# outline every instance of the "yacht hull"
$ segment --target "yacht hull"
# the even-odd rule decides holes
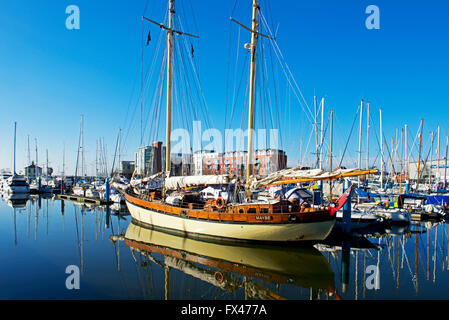
[[[153,227],[192,237],[196,237],[217,238],[223,240],[251,242],[288,242],[311,241],[319,241],[325,239],[330,233],[335,223],[335,219],[314,222],[288,223],[247,223],[216,221],[211,221],[203,219],[194,219],[165,213],[142,207],[131,202],[127,199],[126,204],[134,222],[141,225]]]

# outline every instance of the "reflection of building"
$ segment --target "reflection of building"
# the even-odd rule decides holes
[[[132,175],[134,171],[135,165],[134,166],[134,161],[121,161],[121,166],[120,173],[124,176],[128,178],[130,178]]]
[[[166,150],[165,146],[162,146],[162,142],[154,142],[151,146],[140,147],[138,151],[135,154],[135,160],[134,162],[136,174],[149,176],[161,172],[165,167],[165,154]],[[170,175],[174,176],[177,175],[190,175],[191,167],[191,154],[171,153],[171,168]]]
[[[432,160],[432,162],[428,161],[421,161],[420,168],[420,179],[429,179],[429,175],[431,175],[432,179],[436,179],[441,181],[444,180],[445,174],[449,177],[449,160],[446,166],[446,159],[441,159],[439,160]],[[409,166],[410,178],[412,180],[416,180],[417,176],[418,162],[411,162]]]
[[[244,176],[246,171],[246,164],[247,152],[245,151],[229,152],[221,153],[210,151],[198,151],[193,155],[194,175],[201,175],[226,174],[240,176]],[[258,176],[265,176],[273,172],[286,168],[287,160],[287,156],[283,150],[273,149],[267,149],[263,150],[256,150],[255,154],[252,174]]]
[[[38,166],[32,161],[31,165],[25,167],[25,175],[28,180],[33,178],[42,176],[42,168]]]

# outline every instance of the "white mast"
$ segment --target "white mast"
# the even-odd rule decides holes
[[[320,159],[319,165],[320,163],[319,168],[322,169],[322,156],[323,152],[324,134],[324,96],[321,101],[321,137],[320,148],[320,152],[319,161]]]
[[[384,166],[383,159],[384,158],[383,147],[383,140],[382,123],[382,110],[381,108],[379,109],[380,115],[380,140],[381,158],[381,188],[383,188]]]
[[[368,101],[367,106],[367,134],[366,157],[366,168],[368,171],[369,167],[369,139],[370,117],[370,104]]]
[[[31,161],[30,150],[29,135],[28,136],[28,166],[31,165]]]
[[[407,138],[407,129],[408,127],[406,123],[405,125],[405,151],[406,171],[406,175],[407,181],[409,178],[409,163],[408,159],[409,159],[408,155]]]
[[[37,142],[37,138],[35,138],[35,144],[36,160],[35,175],[36,180],[38,176],[38,155]]]
[[[316,161],[315,166],[318,165],[319,161],[319,149],[318,136],[318,132],[317,113],[317,98],[315,94],[314,96],[314,125],[315,131],[316,149],[315,148],[316,155]]]
[[[358,168],[361,169],[361,152],[362,134],[362,129],[363,111],[363,98],[360,103],[360,114],[359,133],[359,138],[358,157]],[[358,186],[360,189],[360,176],[358,176]]]
[[[445,161],[444,178],[444,189],[446,189],[446,181],[447,165],[448,149],[449,140],[449,136],[447,136],[446,143],[446,150]],[[449,269],[449,264],[448,267]]]
[[[14,122],[14,140],[13,157],[13,174],[15,177],[16,173],[16,130],[17,122]]]
[[[119,135],[118,150],[118,175],[120,175],[120,168],[121,166],[120,159],[121,161],[120,156],[120,152],[121,136],[121,130],[119,127]]]
[[[437,147],[438,145],[437,154],[437,169],[438,177],[437,184],[439,181],[439,175],[440,153],[440,125],[438,125],[437,132]]]
[[[432,175],[432,171],[433,155],[433,147],[434,133],[432,130],[431,135],[431,141],[430,158],[430,166],[429,181],[429,185],[431,185]]]

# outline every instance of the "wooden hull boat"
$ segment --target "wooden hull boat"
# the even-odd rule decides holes
[[[284,242],[315,241],[324,240],[330,233],[335,223],[336,212],[343,206],[351,190],[341,197],[336,208],[326,207],[315,208],[293,205],[287,201],[280,201],[276,203],[258,202],[229,205],[221,209],[206,204],[203,208],[195,208],[191,202],[185,205],[170,205],[158,199],[151,199],[145,200],[138,196],[128,192],[125,196],[128,209],[135,223],[149,227],[159,228],[189,237],[212,238],[217,238],[221,240],[240,241]]]

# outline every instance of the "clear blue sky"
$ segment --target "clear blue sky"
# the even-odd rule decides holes
[[[12,168],[13,121],[18,121],[17,150],[17,168],[23,168],[27,160],[27,136],[30,135],[31,159],[35,159],[34,142],[37,137],[40,163],[45,160],[45,149],[49,152],[50,163],[58,173],[62,169],[62,151],[65,144],[67,173],[74,173],[81,114],[85,117],[86,160],[89,173],[93,172],[96,140],[104,136],[111,165],[118,128],[130,132],[123,144],[122,159],[133,160],[133,153],[140,143],[140,122],[138,114],[130,121],[139,85],[142,26],[141,16],[146,5],[146,0],[123,1],[77,0],[10,1],[2,0],[0,4],[0,123],[2,142],[0,146],[0,168]],[[312,105],[313,95],[326,96],[326,108],[334,108],[334,152],[338,162],[361,98],[370,101],[374,124],[370,152],[374,161],[378,148],[375,136],[378,131],[378,109],[383,108],[384,131],[389,144],[397,129],[408,123],[410,140],[415,137],[420,119],[424,117],[424,146],[428,149],[430,132],[440,123],[443,151],[447,134],[449,73],[448,51],[449,47],[449,2],[445,0],[411,1],[344,1],[272,1],[268,13],[265,0],[260,2],[262,10],[277,29],[277,42],[308,103]],[[233,1],[176,0],[178,12],[195,13],[182,18],[189,31],[200,34],[200,39],[193,41],[202,88],[212,121],[219,130],[223,129],[223,122],[229,58],[230,15],[250,26],[250,0]],[[299,137],[292,128],[301,127],[300,118],[284,117],[290,122],[282,140],[292,166],[297,164],[299,155]],[[368,30],[365,26],[365,8],[372,3],[380,8],[380,30]],[[67,6],[73,4],[80,8],[80,30],[68,30],[65,26]],[[162,22],[166,1],[149,0],[145,14]],[[358,121],[346,154],[348,159],[356,159]],[[160,28],[152,26],[152,44],[145,48],[145,59],[149,57]],[[241,35],[249,43],[249,36],[242,31]]]

